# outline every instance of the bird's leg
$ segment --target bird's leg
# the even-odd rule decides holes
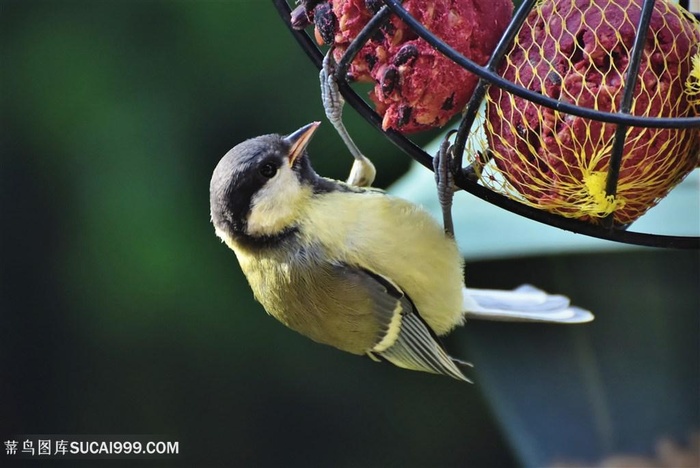
[[[322,101],[326,115],[346,145],[355,160],[349,176],[347,180],[348,184],[361,187],[370,186],[374,180],[376,175],[376,169],[370,160],[363,155],[348,133],[342,121],[342,110],[345,102],[339,91],[335,76],[335,63],[332,54],[332,49],[330,49],[324,58],[322,68],[319,76],[320,80]]]
[[[438,198],[441,206],[443,219],[443,225],[445,233],[450,237],[454,237],[454,228],[451,211],[455,187],[453,161],[453,147],[450,142],[451,133],[450,131],[441,144],[439,151],[433,159],[433,165],[438,194]]]

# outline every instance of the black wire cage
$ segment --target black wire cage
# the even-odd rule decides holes
[[[655,117],[632,115],[630,111],[633,96],[634,80],[638,72],[655,0],[643,0],[636,36],[630,52],[627,76],[631,79],[623,84],[620,110],[616,112],[607,112],[574,104],[529,90],[502,77],[498,71],[510,46],[539,0],[524,0],[517,9],[486,64],[482,66],[467,58],[431,32],[403,7],[401,0],[378,0],[373,3],[382,5],[347,48],[335,68],[335,77],[340,91],[344,98],[361,116],[413,159],[432,170],[433,166],[432,157],[403,134],[393,129],[382,130],[382,118],[350,85],[347,78],[350,65],[364,45],[392,16],[396,16],[431,46],[459,66],[477,76],[479,80],[462,114],[454,144],[455,166],[462,168],[462,157],[479,110],[490,86],[497,86],[509,93],[544,107],[575,116],[616,125],[605,183],[605,195],[616,195],[627,130],[632,127],[671,129],[700,128],[700,117]],[[590,236],[629,244],[684,249],[700,249],[700,237],[665,235],[632,231],[613,222],[612,214],[604,218],[603,222],[596,224],[556,214],[527,204],[491,189],[469,174],[468,170],[455,173],[455,182],[458,187],[494,205],[530,219],[563,229]],[[317,67],[321,69],[324,53],[311,36],[304,30],[294,29],[290,17],[293,6],[286,0],[272,0],[281,17],[305,52]],[[688,1],[679,4],[688,10]]]

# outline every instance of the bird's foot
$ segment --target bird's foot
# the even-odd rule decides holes
[[[453,145],[450,143],[451,131],[445,138],[441,144],[439,151],[433,159],[433,165],[438,194],[438,198],[441,206],[445,233],[451,237],[454,237],[454,228],[451,210],[452,206],[455,187],[453,161]]]
[[[376,175],[376,170],[372,162],[367,158],[363,156],[361,159],[355,159],[346,183],[359,187],[368,187],[372,185]]]
[[[332,53],[332,48],[327,53],[323,60],[323,65],[319,76],[320,80],[322,101],[325,113],[327,117],[336,130],[355,160],[348,178],[347,183],[351,185],[360,187],[371,186],[376,176],[376,170],[372,162],[366,157],[361,152],[350,136],[342,120],[342,111],[345,102],[340,92],[335,76],[335,63]]]
[[[322,67],[319,76],[321,91],[321,96],[324,109],[326,116],[336,129],[340,132],[339,127],[344,128],[342,121],[342,113],[345,102],[339,90],[338,84],[335,77],[335,70],[336,64],[332,54],[334,49],[330,48],[326,54],[322,62]]]

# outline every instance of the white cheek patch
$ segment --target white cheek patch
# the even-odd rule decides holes
[[[254,236],[269,235],[277,234],[294,223],[299,214],[302,201],[311,195],[311,188],[302,186],[296,175],[287,164],[283,164],[274,178],[273,178],[251,198],[251,207],[247,222],[246,234]]]

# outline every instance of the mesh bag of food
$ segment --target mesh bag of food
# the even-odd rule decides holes
[[[595,222],[612,214],[615,225],[628,225],[657,203],[698,164],[700,149],[700,128],[664,129],[628,127],[623,151],[616,196],[606,194],[606,181],[616,126],[559,112],[518,97],[493,85],[486,98],[486,142],[470,141],[466,155],[479,171],[482,183],[528,205],[560,215]],[[541,0],[530,13],[509,51],[499,72],[507,80],[543,95],[579,106],[606,112],[619,112],[625,79],[641,13],[642,0]],[[700,26],[693,16],[670,1],[657,0],[654,7],[633,95],[631,115],[654,117],[688,117],[700,114]],[[485,155],[475,150],[487,143],[489,150]]]

